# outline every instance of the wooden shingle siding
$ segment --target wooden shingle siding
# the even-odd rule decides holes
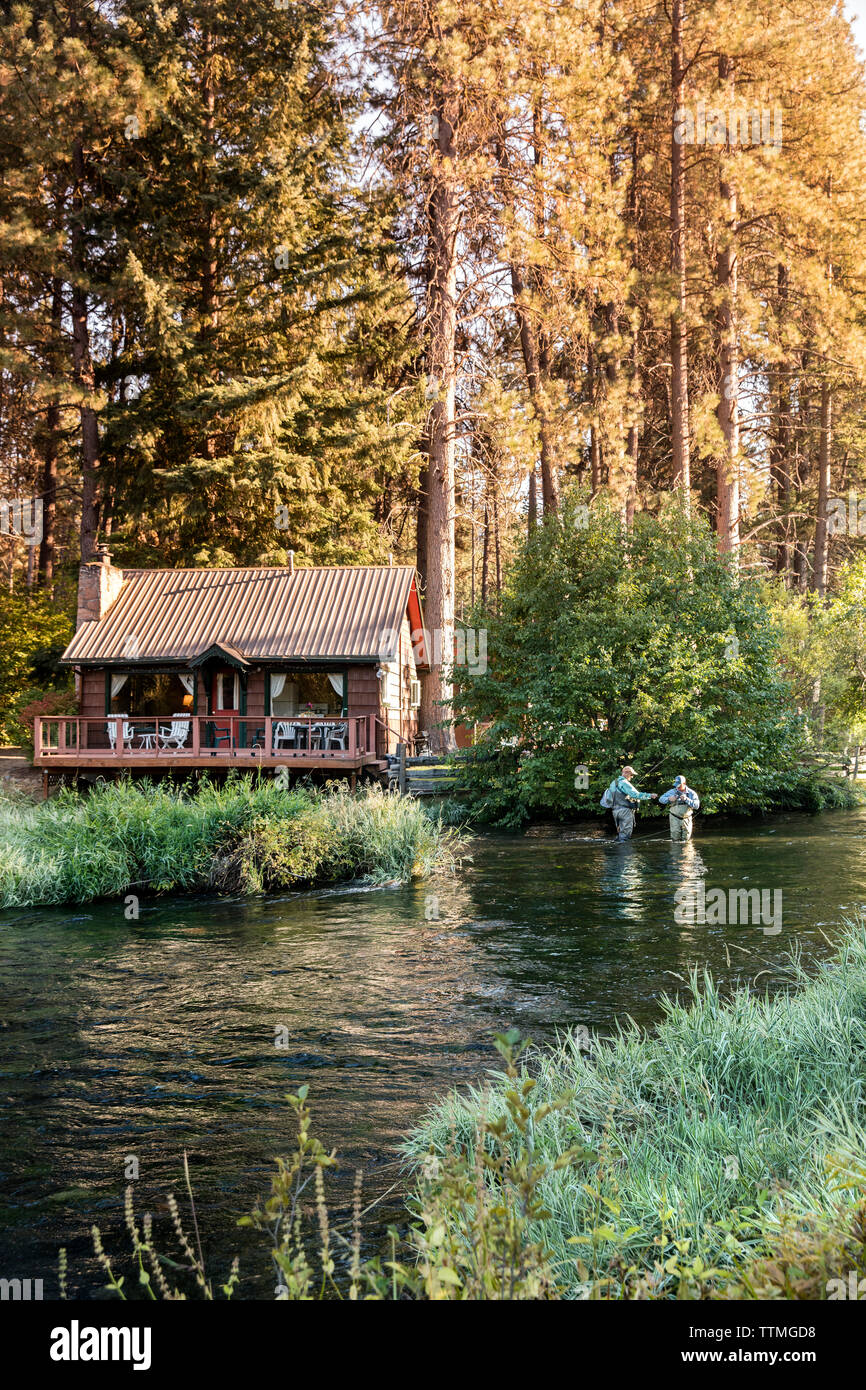
[[[86,670],[82,673],[81,684],[81,692],[79,705],[81,715],[89,718],[103,716],[105,712],[106,675],[103,669],[98,670]]]
[[[348,713],[354,715],[365,715],[372,714],[381,717],[379,682],[376,676],[376,665],[350,666],[348,676]]]
[[[247,714],[250,719],[263,720],[266,714],[265,705],[265,674],[263,669],[256,669],[248,672],[247,683]]]

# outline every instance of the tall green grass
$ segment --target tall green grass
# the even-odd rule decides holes
[[[204,781],[196,791],[159,784],[120,782],[108,784],[83,797],[66,790],[42,805],[0,798],[0,907],[15,907],[80,902],[126,894],[213,890],[251,893],[364,878],[373,881],[407,879],[452,856],[457,837],[414,800],[385,795],[376,785],[354,794],[337,785],[321,792],[300,788],[284,790],[272,779],[235,778],[220,786]]]
[[[711,977],[693,978],[691,1002],[664,1001],[664,1020],[649,1034],[631,1024],[584,1052],[577,1035],[568,1033],[556,1047],[531,1053],[522,1078],[534,1081],[525,1101],[534,1107],[567,1104],[545,1116],[526,1141],[511,1133],[503,1142],[531,1145],[533,1161],[545,1167],[539,1195],[550,1216],[542,1228],[556,1280],[568,1297],[608,1287],[610,1297],[624,1296],[636,1279],[651,1289],[677,1283],[685,1263],[703,1270],[731,1270],[773,1248],[774,1237],[797,1212],[832,1216],[849,1191],[862,1197],[866,1143],[866,930],[861,922],[849,928],[835,959],[821,965],[810,979],[793,960],[790,991],[762,998],[744,989],[723,1001]],[[514,1085],[495,1072],[487,1085],[440,1100],[407,1143],[407,1154],[417,1164],[426,1153],[472,1152],[482,1115],[508,1123],[506,1097]],[[592,1155],[578,1164],[552,1168],[558,1158],[578,1144]]]

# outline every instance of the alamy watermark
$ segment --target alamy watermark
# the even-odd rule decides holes
[[[446,664],[462,668],[472,676],[484,675],[488,671],[487,654],[487,630],[456,626],[453,632],[453,646],[449,652],[450,641],[447,633],[441,629],[416,629],[411,632],[411,642],[415,664],[436,667]],[[380,660],[384,662],[396,659],[399,649],[400,632],[394,629],[384,629],[380,635]]]
[[[678,925],[761,925],[765,935],[778,935],[782,927],[782,889],[740,889],[707,888],[702,880],[695,884],[686,885],[676,890],[674,918]]]
[[[826,1286],[828,1301],[851,1300],[861,1301],[866,1300],[866,1278],[859,1279],[856,1272],[852,1271],[848,1274],[847,1279],[839,1278],[828,1280]]]
[[[0,1278],[0,1301],[41,1301],[43,1297],[43,1279]]]
[[[853,490],[849,490],[847,499],[841,498],[828,498],[826,506],[827,528],[828,537],[844,534],[861,537],[866,536],[866,497],[859,497]]]
[[[0,498],[0,535],[23,538],[29,546],[39,545],[43,538],[43,502],[41,498],[29,499],[10,499]]]
[[[778,106],[770,108],[751,108],[737,107],[726,109],[706,106],[705,102],[699,101],[694,110],[688,107],[680,107],[675,111],[673,138],[677,144],[720,146],[768,146],[778,151],[782,145],[782,108]]]

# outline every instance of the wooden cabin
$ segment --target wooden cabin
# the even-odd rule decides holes
[[[422,615],[414,568],[397,566],[213,569],[119,569],[104,548],[80,568],[77,629],[61,661],[75,670],[79,715],[43,717],[36,721],[34,765],[49,772],[171,771],[260,765],[350,774],[380,771],[399,743],[415,744],[421,679],[426,672]]]

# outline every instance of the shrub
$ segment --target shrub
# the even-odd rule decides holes
[[[625,761],[633,762],[646,786],[661,790],[681,771],[700,792],[706,811],[768,809],[795,795],[803,776],[796,767],[804,727],[777,661],[779,637],[757,583],[738,579],[718,555],[708,526],[672,509],[660,517],[638,516],[632,533],[623,533],[618,516],[594,504],[589,527],[578,525],[577,496],[566,497],[560,515],[537,529],[514,564],[496,609],[475,611],[471,623],[487,630],[488,669],[481,674],[458,666],[456,710],[465,722],[491,725],[460,761],[461,793],[485,820],[515,828],[534,814],[598,814],[602,792]]]

